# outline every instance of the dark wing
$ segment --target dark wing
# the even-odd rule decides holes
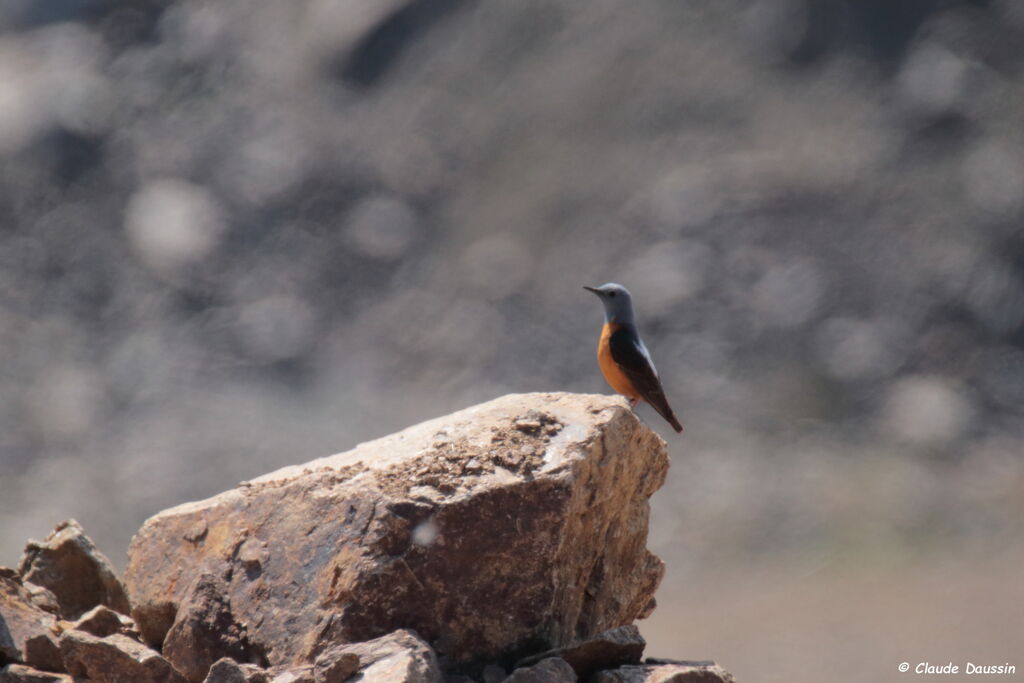
[[[612,359],[629,379],[643,400],[650,404],[678,433],[684,429],[670,407],[653,363],[648,353],[634,327],[630,325],[623,325],[610,336],[609,342]]]

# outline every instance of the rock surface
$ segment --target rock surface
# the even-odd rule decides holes
[[[56,622],[54,615],[40,608],[33,600],[33,596],[18,578],[17,573],[11,569],[0,566],[0,665],[8,663],[23,663],[35,668],[51,671],[62,671],[62,665],[55,634]]]
[[[19,565],[19,572],[23,580],[50,590],[56,598],[63,618],[73,620],[97,605],[105,605],[119,612],[127,614],[129,610],[127,598],[110,562],[85,534],[78,522],[72,519],[61,523],[43,542],[29,541]]]
[[[315,683],[339,683],[346,678],[337,678],[345,672],[344,660],[346,655],[354,655],[358,661],[358,680],[362,683],[441,683],[442,675],[435,652],[416,633],[403,629],[369,641],[336,647],[319,657],[314,668]]]
[[[650,659],[644,665],[627,665],[614,670],[597,672],[591,679],[591,683],[735,683],[734,678],[729,673],[713,662],[707,661],[692,662]]]
[[[11,664],[4,667],[0,668],[0,683],[73,683],[72,677],[65,674],[41,671],[28,666],[17,664]]]
[[[325,652],[318,657],[314,665],[314,676],[316,683],[340,683],[346,680],[359,670],[362,664],[359,655],[346,649],[347,646],[338,646]]]
[[[505,679],[505,683],[575,683],[578,679],[573,667],[565,660],[559,657],[547,657],[532,665],[515,669],[511,675]]]
[[[625,664],[640,663],[646,643],[635,625],[630,624],[606,631],[588,640],[575,643],[571,645],[524,658],[517,663],[517,667],[529,666],[546,658],[557,657],[569,663],[575,672],[581,679],[600,669],[610,668]]]
[[[227,582],[214,574],[205,572],[197,576],[187,590],[185,601],[163,642],[163,655],[190,681],[198,683],[204,679],[213,664],[224,657],[229,657],[238,662],[249,663],[262,663],[261,657],[248,643],[245,628],[235,621],[227,601]]]
[[[118,633],[139,640],[139,634],[135,627],[134,621],[129,617],[114,611],[103,605],[99,605],[88,612],[71,624],[70,628],[85,632],[101,638]]]
[[[621,398],[564,394],[509,395],[360,446],[351,451],[272,473],[210,499],[169,509],[148,520],[131,543],[126,583],[140,630],[155,645],[184,614],[201,622],[229,608],[231,622],[245,626],[247,641],[274,665],[305,664],[335,643],[365,641],[401,628],[415,628],[448,663],[507,661],[538,650],[566,646],[649,614],[663,564],[645,549],[650,495],[663,483],[668,464],[664,442],[636,417]],[[204,606],[189,595],[190,586],[204,572],[226,577],[223,603]]]
[[[75,677],[107,683],[185,683],[186,679],[173,669],[169,662],[154,651],[133,639],[121,634],[116,634],[101,638],[75,629],[62,633],[60,640],[60,652],[68,672]]]
[[[252,664],[240,664],[230,658],[222,658],[212,665],[203,683],[269,683],[270,677],[267,672]]]

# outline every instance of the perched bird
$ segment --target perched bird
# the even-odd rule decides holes
[[[583,286],[601,299],[605,312],[605,320],[598,346],[598,364],[608,384],[618,393],[627,397],[634,408],[641,399],[649,403],[678,432],[683,432],[683,427],[673,412],[664,393],[658,374],[648,351],[640,337],[636,327],[630,292],[624,287],[613,282],[597,287]]]

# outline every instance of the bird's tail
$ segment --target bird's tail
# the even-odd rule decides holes
[[[676,416],[670,410],[667,418],[670,424],[674,430],[678,433],[682,433],[684,429],[683,426]]]
[[[683,433],[683,426],[676,416],[668,403],[667,399],[662,392],[658,392],[649,398],[648,402],[672,427],[678,433]]]

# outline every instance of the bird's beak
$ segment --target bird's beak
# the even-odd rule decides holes
[[[583,286],[583,289],[587,290],[596,294],[600,296],[601,292],[596,288],[588,286]]]

